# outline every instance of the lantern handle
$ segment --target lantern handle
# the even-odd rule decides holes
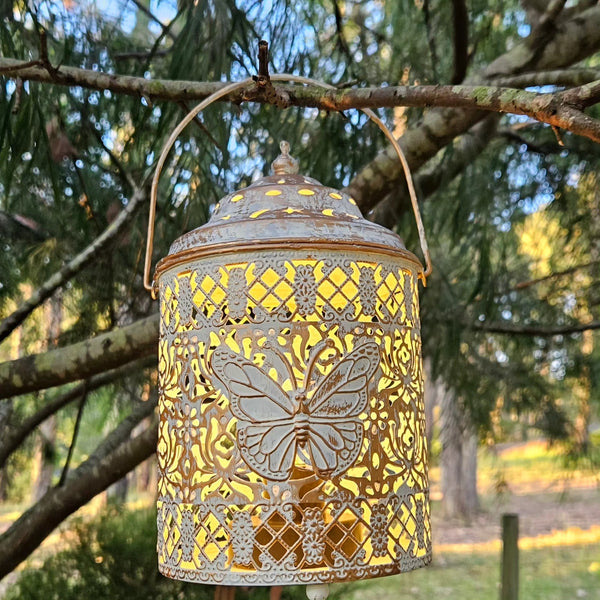
[[[204,109],[217,100],[247,86],[253,82],[253,78],[248,78],[239,82],[232,83],[225,86],[207,97],[190,111],[171,133],[164,146],[159,157],[152,180],[144,271],[144,287],[155,297],[155,288],[150,279],[154,236],[154,224],[155,220],[159,178],[172,146],[185,127]],[[419,273],[419,277],[426,286],[426,278],[432,273],[432,265],[428,245],[410,169],[406,156],[390,130],[376,114],[373,110],[366,108],[361,109],[385,134],[398,156],[404,171],[414,216],[416,221],[421,248],[426,263],[425,270]],[[275,74],[270,76],[270,80],[301,83],[316,86],[327,89],[337,89],[333,86],[310,78],[289,74]]]

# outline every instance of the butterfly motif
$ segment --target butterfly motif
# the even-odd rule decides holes
[[[215,349],[210,361],[216,379],[215,388],[220,390],[229,398],[231,411],[237,419],[237,438],[241,456],[252,470],[269,480],[284,481],[290,477],[298,452],[309,460],[316,474],[324,480],[341,474],[354,464],[361,450],[364,434],[364,426],[358,417],[365,409],[368,402],[367,385],[379,365],[379,346],[373,342],[365,342],[339,361],[310,393],[303,387],[287,392],[262,368],[237,353],[225,348]],[[311,382],[312,359],[309,363],[306,381]]]

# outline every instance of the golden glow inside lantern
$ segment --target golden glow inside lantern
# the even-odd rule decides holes
[[[431,559],[431,548],[423,398],[423,381],[417,281],[423,267],[396,234],[363,218],[352,197],[298,174],[283,142],[281,156],[273,163],[274,174],[222,199],[208,223],[176,240],[154,274],[160,297],[158,554],[160,571],[166,576],[187,581],[233,585],[311,584],[389,575],[425,566]]]

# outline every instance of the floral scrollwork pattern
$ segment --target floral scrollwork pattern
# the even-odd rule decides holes
[[[299,314],[306,317],[314,312],[317,290],[317,284],[313,267],[309,265],[299,265],[296,270],[294,281],[294,292]]]
[[[302,530],[304,534],[302,541],[302,546],[307,563],[314,564],[322,562],[325,548],[325,543],[323,539],[324,525],[323,516],[318,508],[308,508],[305,511],[302,523]]]
[[[249,513],[245,511],[236,511],[233,516],[231,526],[231,539],[234,562],[243,565],[249,565],[252,560],[252,555],[254,532],[251,518]]]
[[[426,565],[431,555],[420,333],[416,290],[417,270],[413,262],[387,254],[351,252],[333,249],[302,257],[290,250],[244,252],[199,257],[165,271],[160,278],[161,312],[159,359],[158,530],[159,569],[164,575],[188,581],[234,585],[268,585],[276,583],[312,583],[388,575]]]

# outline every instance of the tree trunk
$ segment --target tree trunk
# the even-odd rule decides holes
[[[424,399],[426,424],[426,432],[427,448],[431,451],[435,427],[435,408],[441,403],[441,399],[444,393],[444,386],[440,379],[434,380],[432,374],[431,360],[425,357],[424,361],[425,381]]]
[[[13,403],[11,399],[4,402],[0,402],[0,439],[5,439],[6,434],[9,426],[13,411]],[[8,482],[8,477],[6,468],[0,468],[0,502],[6,501]]]
[[[37,477],[34,485],[33,498],[35,502],[42,498],[51,486],[55,468],[57,423],[56,415],[52,415],[39,427],[40,441],[36,455],[38,460]],[[57,348],[60,335],[63,314],[62,305],[62,294],[59,289],[47,304],[44,317],[47,323],[47,349]]]
[[[441,400],[440,421],[440,438],[442,446],[441,463],[442,511],[447,518],[455,518],[470,519],[478,509],[479,505],[477,490],[477,437],[468,417],[459,404],[458,400],[452,392],[446,391]]]
[[[467,517],[471,517],[479,511],[479,500],[477,490],[477,461],[478,439],[475,429],[470,425],[463,432],[463,436],[462,467],[461,471],[462,481],[462,492],[463,516]]]

